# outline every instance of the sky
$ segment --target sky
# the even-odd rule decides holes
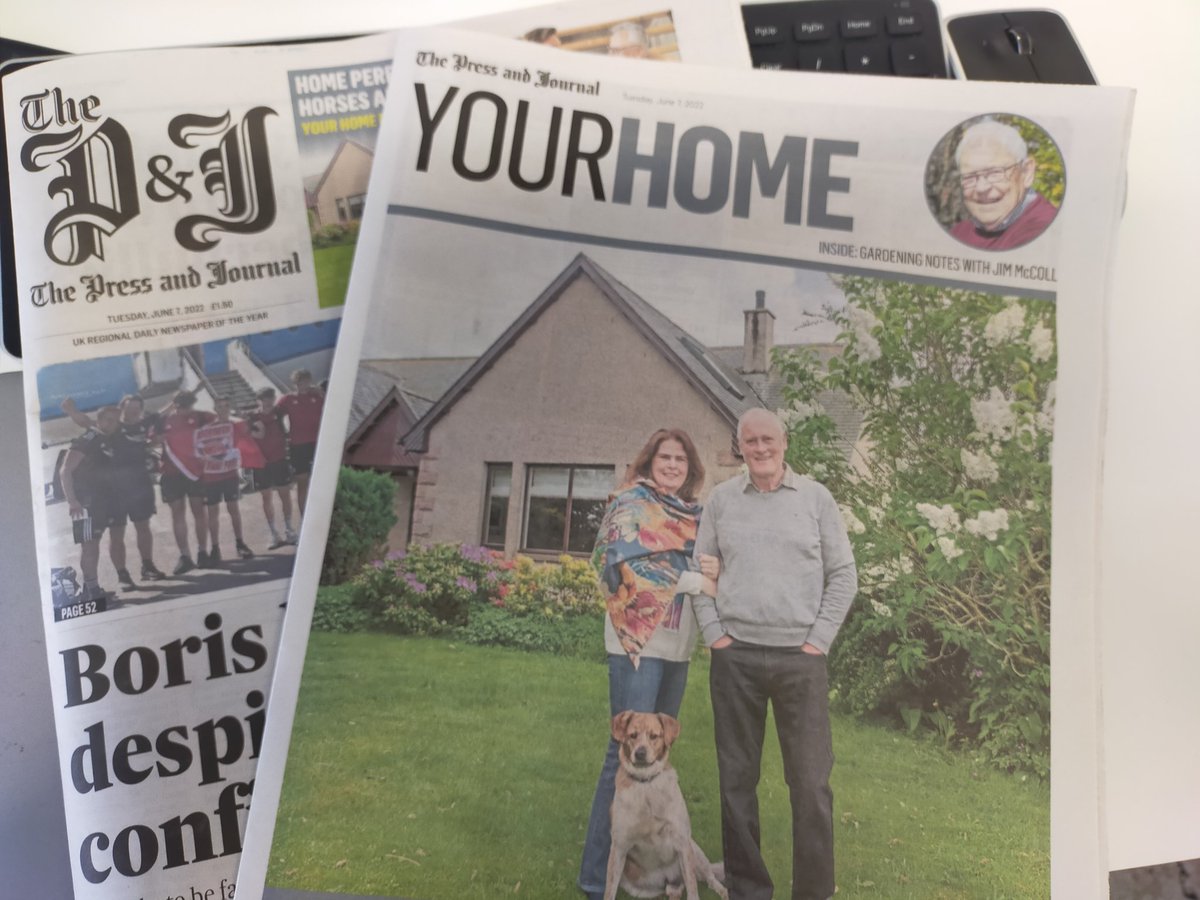
[[[743,339],[743,310],[754,307],[755,290],[766,290],[766,305],[775,315],[775,344],[830,342],[838,333],[832,325],[817,320],[826,306],[841,306],[845,300],[827,273],[786,267],[685,257],[511,236],[497,232],[389,216],[385,244],[398,240],[406,245],[406,268],[395,258],[384,262],[380,282],[385,298],[376,297],[363,349],[364,359],[463,356],[479,356],[581,251],[707,346],[739,346]]]

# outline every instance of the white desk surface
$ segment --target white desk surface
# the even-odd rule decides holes
[[[1102,546],[1106,793],[1110,868],[1117,869],[1200,856],[1200,765],[1195,662],[1200,613],[1191,565],[1200,550],[1200,466],[1193,464],[1200,441],[1200,414],[1186,398],[1200,396],[1200,292],[1194,285],[1194,262],[1200,249],[1200,164],[1192,154],[1200,145],[1200,0],[1161,0],[1153,4],[1118,3],[1113,0],[1063,0],[1053,5],[1067,17],[1102,84],[1137,87],[1127,206],[1115,265],[1110,333],[1110,384]],[[0,898],[71,897],[45,658],[37,600],[19,376],[0,375],[0,458],[6,461],[0,517],[0,710]],[[199,6],[141,0],[0,0],[0,34],[73,52],[370,31],[402,24],[430,23],[533,4],[519,0],[444,0],[422,4],[403,0],[213,0]],[[1045,5],[1034,0],[1012,0],[1012,8],[990,0],[939,0],[943,15]]]

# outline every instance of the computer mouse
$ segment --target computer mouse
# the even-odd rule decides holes
[[[1061,84],[1097,84],[1096,79],[1066,21],[1056,12],[1045,10],[1014,10],[956,16],[946,20],[952,67],[956,77],[967,80],[1056,83]]]

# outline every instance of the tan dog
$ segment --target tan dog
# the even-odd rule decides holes
[[[706,882],[723,900],[729,897],[721,881],[723,867],[712,865],[691,837],[690,821],[675,772],[668,762],[669,750],[681,730],[678,721],[669,715],[626,711],[612,718],[612,735],[619,745],[620,768],[617,773],[611,815],[611,848],[608,862],[604,900],[615,900],[618,886],[635,898],[681,898],[685,889],[688,900],[698,900],[698,878]]]

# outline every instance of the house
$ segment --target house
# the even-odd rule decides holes
[[[325,169],[320,175],[305,179],[305,200],[309,215],[310,228],[315,234],[320,228],[333,224],[345,225],[351,221],[360,219],[363,211],[373,154],[371,150],[354,141],[344,140],[338,146]]]
[[[435,402],[420,392],[423,388],[438,397],[474,360],[469,358],[458,360],[384,360],[364,361],[360,366],[352,399],[343,458],[344,465],[388,474],[395,482],[395,510],[397,521],[388,537],[389,547],[405,547],[410,541],[412,504],[420,458],[403,447],[400,440]]]
[[[481,356],[475,359],[373,361],[363,367],[354,398],[362,407],[347,439],[346,463],[399,473],[407,480],[397,513],[411,523],[404,542],[474,541],[502,551],[552,558],[562,553],[590,553],[608,497],[649,435],[661,427],[681,427],[693,438],[707,472],[703,493],[739,470],[734,433],[738,417],[750,407],[778,406],[782,379],[769,368],[774,317],[761,296],[755,308],[745,311],[745,346],[715,350],[706,347],[586,256],[579,254]],[[843,397],[830,393],[827,404],[850,450],[862,420]],[[822,344],[818,349],[826,360],[836,349]]]

